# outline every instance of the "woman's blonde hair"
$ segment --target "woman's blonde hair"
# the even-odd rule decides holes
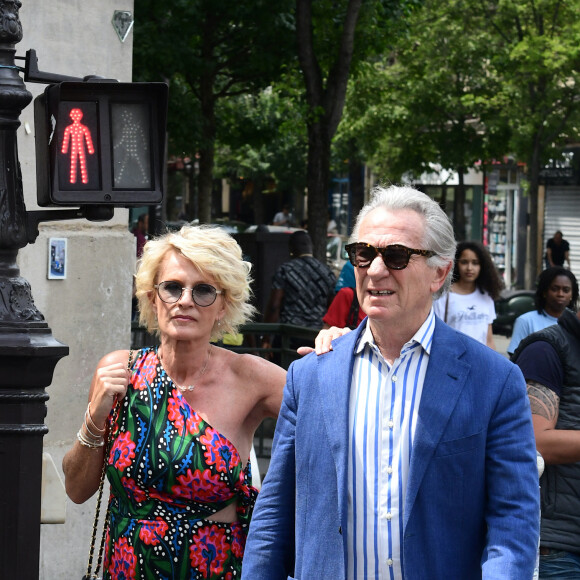
[[[219,227],[206,225],[184,226],[177,232],[170,232],[148,241],[145,245],[142,256],[138,262],[136,277],[136,297],[139,304],[140,322],[149,332],[159,334],[157,318],[150,298],[155,284],[162,281],[157,278],[163,259],[172,251],[184,255],[204,275],[212,277],[223,292],[222,296],[224,303],[225,313],[219,324],[214,324],[211,339],[218,340],[228,333],[235,334],[239,326],[249,321],[257,310],[250,303],[251,264],[243,260],[241,247],[226,231]]]

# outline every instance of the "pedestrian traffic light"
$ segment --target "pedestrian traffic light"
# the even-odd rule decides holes
[[[163,176],[165,160],[165,142],[168,87],[163,83],[122,83],[95,80],[86,82],[64,82],[48,86],[35,101],[35,120],[37,171],[37,199],[40,206],[106,205],[123,207],[161,203],[163,195]]]

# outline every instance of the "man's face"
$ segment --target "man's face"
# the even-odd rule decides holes
[[[412,255],[407,267],[402,270],[391,270],[387,268],[381,256],[377,256],[367,268],[355,268],[357,295],[362,308],[371,321],[371,325],[387,323],[405,331],[412,336],[425,320],[432,305],[432,294],[441,287],[451,267],[451,262],[447,268],[432,268],[427,265],[427,258],[419,255]],[[424,221],[422,216],[411,210],[388,211],[382,208],[377,208],[368,214],[362,222],[359,231],[358,241],[368,243],[380,248],[393,244],[400,244],[409,248],[430,250],[423,247]]]

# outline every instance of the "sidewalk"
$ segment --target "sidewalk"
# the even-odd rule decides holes
[[[507,348],[510,341],[510,337],[506,337],[501,335],[494,334],[494,339],[496,347],[497,352],[503,355],[509,359],[509,357],[507,354]]]

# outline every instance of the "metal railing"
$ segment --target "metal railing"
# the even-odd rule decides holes
[[[319,331],[311,328],[280,323],[250,323],[240,327],[239,332],[243,337],[243,342],[239,346],[220,341],[218,345],[229,350],[240,353],[249,353],[271,359],[287,370],[291,362],[301,357],[295,352],[298,345],[312,345]],[[159,338],[151,333],[134,321],[131,326],[131,348],[136,349],[159,345]],[[267,348],[262,347],[263,337],[269,337],[271,346]]]

